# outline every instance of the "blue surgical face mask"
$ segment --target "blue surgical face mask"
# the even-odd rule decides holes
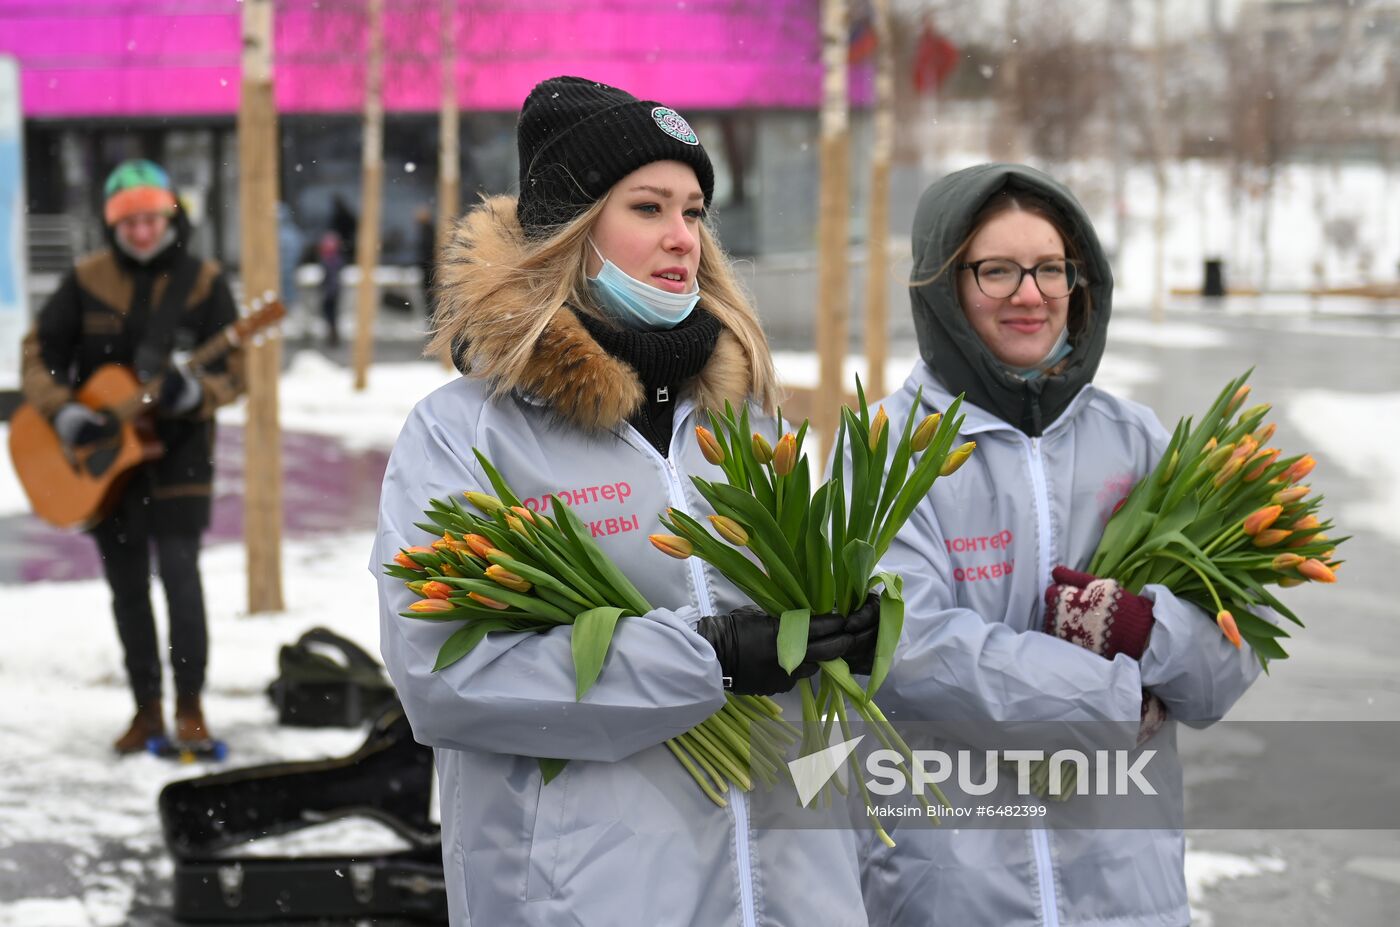
[[[1057,364],[1071,353],[1073,349],[1069,342],[1068,324],[1062,330],[1056,341],[1046,356],[1036,364],[1025,368],[1007,367],[1011,372],[1025,380],[1034,380],[1042,376],[1045,371]]]
[[[602,255],[590,238],[589,242],[602,262],[602,268],[596,276],[588,278],[594,295],[604,309],[626,328],[637,330],[663,330],[672,328],[686,319],[698,302],[700,295],[698,286],[689,294],[670,293],[630,276]]]

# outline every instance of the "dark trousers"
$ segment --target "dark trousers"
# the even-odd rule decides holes
[[[130,686],[138,706],[160,699],[162,686],[162,670],[150,594],[151,550],[153,543],[169,613],[169,648],[176,690],[179,695],[197,695],[202,691],[207,661],[208,641],[202,584],[198,563],[200,535],[150,534],[143,524],[115,518],[93,530],[111,592],[113,611],[124,654]]]

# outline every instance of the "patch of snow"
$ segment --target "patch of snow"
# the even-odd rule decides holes
[[[1400,420],[1400,394],[1362,394],[1323,390],[1306,390],[1287,402],[1286,412],[1289,422],[1304,432],[1322,465],[1336,465],[1367,487],[1361,501],[1344,504],[1337,513],[1338,522],[1351,529],[1363,526],[1400,542],[1400,434],[1395,426]]]
[[[1212,927],[1212,920],[1209,914],[1196,908],[1202,902],[1207,890],[1224,881],[1286,871],[1286,864],[1281,858],[1264,856],[1250,857],[1211,851],[1193,850],[1188,847],[1185,858],[1185,876],[1193,923],[1200,927]]]

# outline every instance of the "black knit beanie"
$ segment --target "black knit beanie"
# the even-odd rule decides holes
[[[648,163],[661,160],[677,160],[694,168],[707,206],[713,195],[714,177],[710,160],[690,125],[678,112],[653,101],[641,101],[621,89],[577,77],[563,76],[542,81],[526,97],[517,127],[520,172],[517,214],[527,237],[544,238],[585,211],[620,179]]]

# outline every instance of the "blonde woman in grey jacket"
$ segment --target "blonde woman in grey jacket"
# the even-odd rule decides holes
[[[923,193],[913,227],[912,309],[922,358],[901,390],[883,401],[892,421],[902,421],[922,387],[920,415],[945,408],[955,394],[966,393],[962,438],[978,442],[974,456],[917,508],[881,566],[904,576],[907,608],[904,636],[879,701],[898,725],[928,728],[955,748],[1000,749],[1012,745],[1029,749],[1154,749],[1169,818],[1180,813],[1180,766],[1171,755],[1177,722],[1202,727],[1222,718],[1260,672],[1253,652],[1232,648],[1207,614],[1158,585],[1134,594],[1083,572],[1116,505],[1155,464],[1169,437],[1150,410],[1097,389],[1092,381],[1104,349],[1112,296],[1111,269],[1087,216],[1070,191],[1043,173],[1019,165],[985,164],[944,177]],[[1180,829],[1057,829],[1001,818],[999,827],[901,827],[896,850],[871,841],[863,858],[866,901],[873,925],[997,925],[1003,927],[1177,927],[1190,921],[1184,877],[1184,840]],[[1026,805],[1011,774],[981,803]]]
[[[732,790],[723,809],[707,799],[663,745],[719,709],[726,691],[773,694],[798,714],[791,677],[776,664],[776,618],[751,611],[736,588],[698,560],[679,561],[657,554],[646,538],[669,506],[703,517],[707,510],[689,476],[720,477],[699,451],[694,431],[706,410],[747,402],[761,422],[775,403],[774,371],[764,335],[704,217],[714,189],[711,165],[691,126],[674,110],[592,81],[563,77],[542,82],[525,101],[518,127],[521,195],[488,199],[462,219],[436,268],[436,337],[429,351],[450,350],[464,375],[419,402],[397,440],[385,475],[372,568],[379,581],[382,653],[418,740],[434,748],[439,777],[445,872],[452,925],[745,925],[864,925],[856,841],[850,828],[802,832],[768,829],[753,820],[746,795]],[[428,499],[490,488],[472,452],[482,451],[532,509],[556,496],[568,504],[656,610],[620,622],[600,678],[583,699],[576,699],[568,625],[539,634],[492,634],[460,662],[433,673],[436,652],[454,627],[400,617],[413,595],[380,570],[400,549],[423,541],[415,526]],[[857,619],[817,616],[802,676],[849,651]],[[565,771],[543,784],[536,757],[567,759]]]

